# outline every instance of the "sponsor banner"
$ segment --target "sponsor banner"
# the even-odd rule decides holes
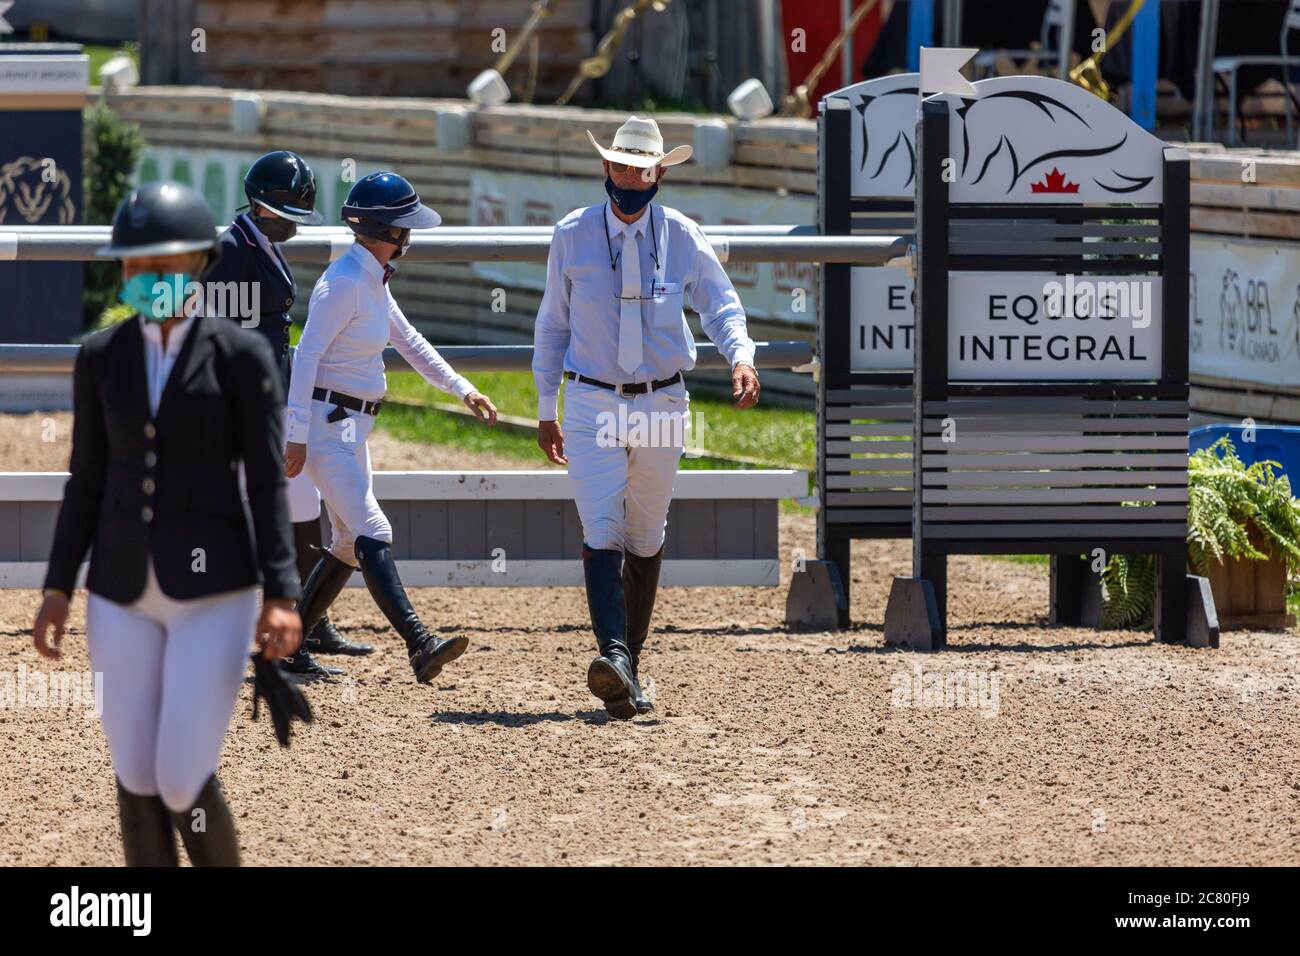
[[[1043,273],[951,272],[949,278],[949,324],[948,359],[950,380],[1016,381],[1057,380],[1148,380],[1158,378],[1161,371],[1161,278],[1150,276],[1061,276]]]
[[[914,282],[904,267],[856,268],[851,269],[851,289],[852,315],[850,351],[850,367],[852,371],[911,370],[913,363],[914,302],[913,297]]]
[[[1190,244],[1191,285],[1190,373],[1273,386],[1300,387],[1300,247],[1236,240],[1193,237]]]
[[[541,175],[478,170],[471,175],[470,226],[551,226],[575,209],[606,201],[604,192],[597,178],[563,178]],[[802,225],[815,223],[816,207],[814,198],[744,190],[678,185],[667,179],[662,194],[664,202],[703,225]],[[752,263],[723,263],[749,315],[757,318],[780,319],[815,326],[816,267],[809,263]],[[545,263],[473,262],[474,275],[504,286],[544,289],[546,273]]]
[[[27,55],[23,54],[0,56],[0,93],[85,93],[89,86],[89,56],[82,54],[33,54]]]
[[[43,93],[85,92],[88,60],[85,56],[0,55],[0,94],[8,94],[5,105],[21,105],[25,108],[0,109],[0,231],[13,226],[72,226],[82,221],[83,125],[81,108],[55,108],[59,105],[45,99],[45,108],[38,108]],[[0,262],[0,341],[15,343],[63,343],[83,330],[81,297],[84,266],[81,262],[34,261]]]
[[[0,378],[0,412],[28,412],[42,410],[72,410],[72,375],[64,373],[44,374],[7,374]]]

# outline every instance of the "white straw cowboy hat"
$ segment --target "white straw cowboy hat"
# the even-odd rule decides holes
[[[601,147],[589,129],[587,134],[592,144],[604,159],[611,162],[622,163],[641,168],[677,165],[689,159],[693,152],[693,147],[689,145],[679,145],[665,155],[662,134],[654,119],[642,118],[633,115],[616,132],[610,148]]]

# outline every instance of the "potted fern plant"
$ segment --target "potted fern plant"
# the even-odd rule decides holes
[[[1274,473],[1279,463],[1263,460],[1248,466],[1240,460],[1229,438],[1223,437],[1207,448],[1190,454],[1188,469],[1188,554],[1192,572],[1209,578],[1222,629],[1278,628],[1295,626],[1295,617],[1286,612],[1287,581],[1300,569],[1300,501],[1293,497],[1288,477]],[[1154,605],[1155,573],[1153,556],[1123,554],[1110,556],[1103,577],[1106,594],[1104,622],[1107,627],[1138,627],[1150,622]]]

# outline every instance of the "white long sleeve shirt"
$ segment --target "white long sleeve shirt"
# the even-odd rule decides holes
[[[171,329],[164,346],[162,335],[162,323],[151,321],[142,316],[138,316],[144,344],[144,354],[148,396],[151,413],[156,416],[163,391],[195,320],[194,316],[185,317]]]
[[[386,392],[383,352],[389,342],[428,383],[463,400],[475,387],[449,365],[407,319],[389,291],[385,269],[360,243],[355,243],[346,253],[328,267],[316,283],[309,302],[308,318],[295,353],[286,413],[286,437],[289,442],[306,443],[310,428],[313,389],[319,387],[334,390],[368,401],[380,400]]]
[[[703,331],[732,365],[754,362],[754,342],[748,337],[744,309],[735,290],[699,226],[678,211],[652,203],[632,225],[620,221],[605,204],[572,211],[555,228],[549,252],[546,287],[535,324],[533,370],[538,392],[538,420],[556,420],[559,391],[565,369],[611,384],[660,380],[695,367],[696,343],[684,316],[684,304],[690,304],[701,317]],[[643,362],[630,377],[618,364],[623,229],[633,229],[640,255]],[[611,246],[616,263],[611,269]]]

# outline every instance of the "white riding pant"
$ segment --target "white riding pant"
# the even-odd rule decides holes
[[[293,524],[318,520],[320,515],[321,497],[305,470],[287,481],[287,494],[290,519]],[[246,473],[242,460],[239,465],[239,481],[241,496],[247,502]]]
[[[293,524],[319,520],[321,505],[321,496],[305,470],[287,481],[287,491],[290,519]]]
[[[175,600],[162,592],[150,560],[144,593],[131,605],[121,605],[92,592],[87,603],[87,641],[92,670],[102,674],[102,721],[115,773],[126,790],[137,795],[159,795],[168,808],[180,813],[192,806],[205,782],[214,774],[251,653],[259,606],[255,587],[195,599]]]
[[[358,567],[354,545],[356,538],[363,535],[387,543],[392,543],[392,529],[373,492],[371,462],[366,441],[376,421],[373,416],[349,410],[347,418],[332,423],[325,420],[335,406],[313,400],[305,471],[327,505],[331,522],[332,536],[329,551],[339,560],[354,567]]]
[[[625,550],[642,557],[654,556],[664,544],[667,516],[680,457],[689,433],[689,396],[682,382],[648,394],[620,396],[613,391],[571,380],[566,384],[563,424],[569,479],[588,548]]]

